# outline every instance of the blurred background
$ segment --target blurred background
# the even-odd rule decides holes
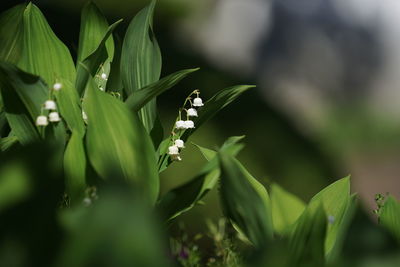
[[[188,94],[195,89],[200,89],[205,101],[221,88],[237,84],[254,84],[258,86],[249,91],[196,132],[190,141],[210,149],[220,145],[228,136],[246,135],[246,146],[239,158],[253,175],[267,186],[274,181],[306,201],[330,182],[352,174],[352,190],[360,195],[366,212],[372,216],[375,194],[389,192],[400,198],[399,182],[400,164],[400,93],[398,86],[400,79],[400,2],[391,0],[200,0],[160,0],[156,9],[154,28],[161,49],[163,60],[162,77],[183,68],[200,67],[200,70],[160,97],[158,103],[166,137],[171,129],[179,108]],[[53,29],[75,57],[77,50],[81,10],[86,0],[35,0],[35,4],[42,10]],[[192,178],[206,162],[193,146],[188,144],[181,163],[176,163],[161,175],[162,193]],[[120,18],[125,20],[117,31],[122,36],[131,18],[146,5],[147,0],[97,0],[96,3],[111,23]],[[205,198],[205,205],[197,207],[181,219],[194,232],[205,227],[204,222],[198,223],[198,216],[216,218],[221,216],[216,191]],[[0,6],[1,12],[23,1],[3,1]]]

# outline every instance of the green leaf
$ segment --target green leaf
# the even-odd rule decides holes
[[[0,139],[0,151],[2,151],[2,152],[6,151],[16,143],[18,142],[18,141],[17,137],[13,135],[9,135],[9,136],[1,138]]]
[[[34,125],[34,121],[37,116],[40,115],[40,108],[41,106],[47,98],[47,87],[38,77],[22,71],[13,65],[6,63],[0,63],[0,86],[2,97],[4,101],[5,109],[7,120],[14,134],[22,145],[30,143],[39,139],[39,133]]]
[[[257,249],[265,248],[273,236],[273,229],[271,215],[271,209],[268,194],[264,187],[255,180],[240,163],[232,156],[220,151],[219,158],[221,173],[221,187],[220,192],[225,213],[237,227],[241,230]]]
[[[136,91],[159,80],[161,71],[161,53],[156,39],[153,32],[153,28],[152,24],[154,8],[155,8],[156,0],[152,0],[150,4],[139,12],[132,20],[128,28],[123,42],[121,58],[121,74],[123,85],[128,96]],[[140,110],[139,115],[147,131],[150,132],[153,126],[156,115],[156,101],[154,98],[144,107]]]
[[[399,241],[400,241],[400,205],[398,201],[391,195],[389,195],[386,200],[383,207],[380,210],[379,223],[384,227]]]
[[[187,69],[176,72],[165,77],[160,80],[149,85],[141,89],[136,90],[127,98],[126,103],[132,111],[138,111],[146,105],[146,104],[157,96],[176,85],[177,83],[191,73],[196,71],[200,68],[196,68],[194,69]]]
[[[92,84],[87,90],[87,95],[84,101],[84,109],[88,117],[88,122],[86,139],[87,149],[89,160],[98,174],[105,179],[108,177],[123,177],[129,182],[142,187],[148,191],[151,200],[155,201],[158,195],[159,185],[159,179],[158,175],[154,148],[149,137],[143,127],[138,117],[129,110],[124,103],[111,96],[97,89],[95,85]]]
[[[325,243],[325,252],[328,257],[335,245],[338,236],[338,232],[341,231],[346,212],[348,210],[350,203],[350,177],[348,176],[333,183],[322,190],[312,198],[309,205],[318,205],[322,204],[328,217],[330,221],[333,221],[333,223],[329,223],[327,229],[327,233]]]
[[[23,38],[23,53],[18,66],[24,70],[40,76],[50,85],[54,83],[60,79],[64,79],[74,83],[76,73],[73,60],[67,47],[59,40],[50,27],[40,10],[33,4],[29,3],[24,12],[23,19],[24,23]]]
[[[220,172],[218,164],[218,159],[216,158],[217,152],[210,149],[210,157],[206,159],[209,161],[203,168],[197,176],[188,182],[168,192],[162,196],[157,206],[158,210],[163,214],[166,220],[171,220],[194,207],[208,192],[214,188],[220,176]],[[236,143],[242,139],[242,137],[230,137],[223,145],[221,149],[233,156],[237,154],[242,146]],[[208,150],[197,145],[196,146],[201,150]]]
[[[290,252],[288,256],[289,260],[289,264],[286,266],[325,266],[324,251],[324,247],[326,232],[326,215],[321,204],[313,206],[309,206],[303,213],[296,224],[295,228],[294,228],[289,240],[289,250]]]
[[[70,198],[72,204],[81,201],[83,197],[84,191],[86,187],[86,158],[84,146],[82,137],[77,131],[73,131],[70,139],[67,145],[64,155],[64,167],[66,186],[66,190]]]
[[[99,46],[107,32],[109,26],[107,21],[103,14],[93,2],[88,2],[82,10],[81,17],[81,23],[79,39],[78,56],[78,62],[84,60],[96,50]],[[112,61],[114,53],[114,43],[113,38],[114,37],[110,36],[105,43],[109,61]]]
[[[22,46],[23,22],[23,15],[26,4],[20,4],[6,11],[0,15],[0,44],[1,42],[0,51],[0,60],[16,64],[19,60],[22,52]]]
[[[115,29],[123,20],[119,20],[108,27],[107,31],[104,35],[96,50],[88,56],[81,62],[78,62],[77,71],[76,83],[75,83],[77,90],[80,95],[82,94],[90,78],[90,74],[94,78],[99,70],[100,65],[105,63],[110,57],[108,54],[106,45],[108,40],[112,37],[112,33]]]
[[[294,195],[286,191],[277,184],[271,184],[271,196],[272,216],[274,228],[275,232],[282,235],[288,232],[293,225],[303,212],[306,206],[305,206],[304,202]]]
[[[122,45],[122,41],[117,34],[115,37],[115,50],[113,60],[111,63],[110,67],[110,71],[107,83],[107,85],[106,89],[110,92],[110,91],[115,92],[123,96],[124,92],[123,88],[121,75],[120,68],[121,55]]]

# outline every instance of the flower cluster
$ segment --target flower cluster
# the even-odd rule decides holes
[[[196,108],[202,107],[204,105],[202,100],[199,96],[201,91],[195,89],[186,99],[182,107],[179,111],[179,115],[175,123],[174,127],[172,131],[171,140],[171,144],[168,148],[168,153],[174,161],[181,161],[180,152],[184,147],[185,149],[184,141],[180,139],[180,138],[185,130],[195,128],[194,122],[189,118],[198,116],[198,112]],[[182,112],[186,112],[186,118],[184,121],[182,118]],[[197,95],[193,100],[192,95]],[[188,104],[191,107],[187,108]]]
[[[53,99],[52,94],[53,96],[52,91],[57,91],[61,90],[63,84],[59,83],[55,83],[51,89],[50,88],[50,93],[49,100],[46,100],[43,105],[41,109],[41,115],[39,115],[36,119],[36,125],[39,126],[47,126],[49,122],[59,122],[61,119],[58,112],[57,111],[57,107],[56,103]],[[44,115],[44,110],[49,111],[48,116]]]

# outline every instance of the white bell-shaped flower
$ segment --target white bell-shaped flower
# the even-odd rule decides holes
[[[39,126],[44,126],[48,125],[48,120],[46,116],[40,115],[42,116],[38,116],[36,120],[36,125]]]
[[[99,90],[104,91],[106,90],[104,88],[100,86],[99,89]]]
[[[62,84],[60,83],[55,83],[53,86],[53,90],[58,91],[62,88]]]
[[[52,122],[59,122],[61,120],[58,112],[52,112],[50,113],[49,114],[49,121]]]
[[[184,125],[185,129],[188,129],[195,128],[194,123],[192,120],[186,120],[185,122],[184,120]]]
[[[181,120],[180,120],[176,121],[176,123],[175,128],[178,129],[183,129],[187,128],[185,126],[185,121]]]
[[[107,80],[107,74],[106,73],[102,73],[100,77],[102,78],[100,79]]]
[[[187,115],[191,117],[197,117],[198,115],[197,110],[193,108],[189,108],[187,111]]]
[[[184,141],[180,139],[176,139],[178,140],[175,140],[174,145],[178,147],[179,148],[185,148],[184,143]]]
[[[84,113],[86,112],[82,110],[82,117],[84,121],[85,119],[85,122],[88,118],[86,113]]]
[[[168,150],[168,154],[171,155],[179,155],[179,148],[175,145],[171,146],[169,146]]]
[[[46,100],[48,101],[45,101],[44,105],[44,109],[47,110],[56,110],[56,105],[55,101],[51,100]]]
[[[196,107],[200,107],[204,105],[202,99],[199,97],[195,97],[197,98],[194,98],[193,102],[193,106]]]

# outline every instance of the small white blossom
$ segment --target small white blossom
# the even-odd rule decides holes
[[[62,84],[60,83],[55,83],[53,86],[53,90],[58,91],[62,88]]]
[[[100,77],[102,78],[100,79],[107,80],[107,74],[106,73],[102,73]]]
[[[195,128],[194,123],[192,120],[186,120],[185,122],[184,120],[184,125],[185,129],[188,129]]]
[[[179,155],[179,148],[175,145],[171,146],[169,146],[168,150],[168,154],[171,155]]]
[[[51,112],[49,115],[49,121],[52,122],[59,122],[61,120],[58,112]]]
[[[174,145],[179,148],[185,148],[184,143],[184,141],[180,139],[176,139],[178,140],[175,140]]]
[[[86,113],[84,113],[86,112],[82,110],[82,116],[83,120],[87,120],[88,118]]]
[[[102,87],[99,87],[99,90],[104,91],[106,90]]]
[[[196,97],[193,101],[193,106],[198,107],[200,107],[204,105],[202,99],[200,97]]]
[[[185,121],[181,120],[177,120],[179,121],[176,121],[176,126],[175,124],[176,129],[183,129],[187,128],[185,126]]]
[[[83,199],[83,205],[86,206],[86,207],[91,205],[92,204],[92,200],[89,198],[87,197]]]
[[[193,117],[197,117],[198,115],[197,110],[193,108],[189,108],[187,111],[187,115]]]
[[[38,116],[36,120],[36,125],[39,126],[44,126],[48,125],[48,121],[46,116],[40,115],[42,116]]]
[[[49,110],[56,110],[56,103],[52,100],[49,100],[45,101],[44,105],[44,109]]]

